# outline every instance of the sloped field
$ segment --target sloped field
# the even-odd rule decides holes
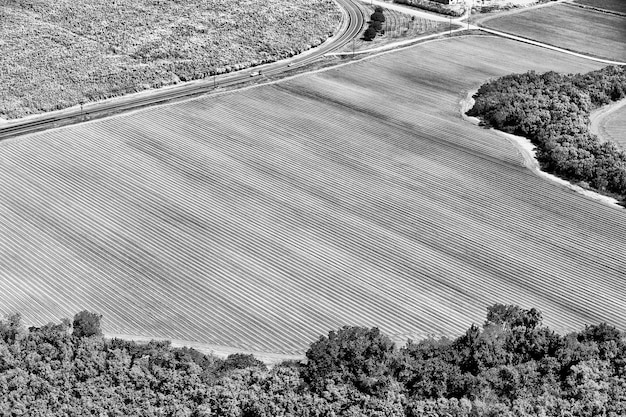
[[[397,340],[433,334],[456,334],[484,318],[485,306],[498,301],[543,309],[548,324],[561,332],[604,320],[626,328],[624,245],[626,241],[626,215],[623,210],[605,206],[548,182],[522,167],[515,147],[496,134],[464,122],[459,113],[460,98],[489,78],[524,70],[588,71],[599,67],[586,61],[497,38],[477,37],[432,42],[362,62],[261,87],[170,105],[0,143],[0,310],[23,312],[28,323],[55,320],[85,308],[103,313],[107,332],[164,337],[277,352],[301,352],[319,335],[344,324],[377,326]]]
[[[484,21],[483,25],[489,28],[524,37],[573,51],[581,53],[622,62],[626,62],[626,16],[604,13],[567,4],[562,3],[546,7],[531,9],[495,17]]]
[[[600,117],[596,124],[596,129],[601,139],[613,141],[619,145],[622,149],[626,149],[626,100],[623,100],[613,105],[617,108],[610,110],[607,114]]]

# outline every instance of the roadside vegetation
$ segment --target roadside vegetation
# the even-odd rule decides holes
[[[424,10],[437,13],[449,16],[457,17],[462,16],[465,12],[464,4],[458,5],[446,5],[439,2],[432,1],[428,0],[392,0],[396,3],[403,4]]]
[[[84,101],[92,101],[232,71],[291,56],[321,43],[337,29],[342,14],[332,0],[274,0],[264,1],[200,0],[180,1],[120,0],[101,2],[90,0],[5,0],[0,8],[0,118],[13,118],[68,107]]]
[[[367,50],[399,41],[413,38],[434,33],[443,32],[451,28],[455,29],[460,26],[454,22],[453,24],[418,17],[406,14],[393,9],[389,9],[378,6],[374,6],[367,4],[361,4],[361,7],[364,11],[365,15],[370,16],[370,20],[360,36],[352,42],[346,44],[342,51],[347,52]],[[380,12],[385,20],[380,22],[380,29],[377,31],[378,24],[373,23],[371,17]],[[367,36],[365,32],[373,26],[372,30]]]
[[[585,74],[564,75],[553,72],[538,74],[534,72],[505,76],[483,85],[475,96],[476,102],[467,115],[480,117],[487,125],[506,132],[527,137],[537,148],[537,158],[543,170],[570,181],[579,183],[602,192],[618,195],[623,203],[626,199],[626,153],[615,143],[608,141],[602,142],[588,131],[590,111],[626,97],[626,67],[611,66]]]
[[[488,310],[483,325],[473,325],[457,338],[410,340],[400,349],[376,328],[345,326],[311,343],[304,362],[291,361],[278,364],[271,369],[251,355],[233,354],[223,359],[188,348],[173,348],[168,341],[153,341],[143,344],[117,339],[103,339],[99,328],[100,316],[86,311],[79,312],[72,321],[67,319],[39,327],[24,327],[19,314],[13,314],[0,321],[0,411],[1,415],[216,416],[406,416],[437,416],[458,417],[481,416],[619,416],[626,406],[626,333],[606,323],[589,326],[563,336],[543,325],[541,311],[494,303]]]

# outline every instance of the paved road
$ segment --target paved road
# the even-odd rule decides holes
[[[328,53],[339,49],[360,34],[366,19],[358,5],[358,0],[337,0],[343,9],[344,18],[340,32],[321,45],[292,58],[206,79],[189,82],[173,86],[131,94],[116,98],[84,105],[82,109],[78,106],[58,111],[50,112],[12,121],[7,121],[0,124],[0,140],[16,136],[78,122],[88,116],[90,120],[116,113],[182,98],[214,91],[216,87],[232,86],[250,80],[251,74],[274,75],[308,65]]]

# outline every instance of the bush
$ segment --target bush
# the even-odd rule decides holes
[[[373,22],[385,22],[386,19],[382,11],[380,12],[376,11],[371,15],[370,20]]]
[[[251,354],[236,353],[229,355],[223,363],[220,368],[221,371],[226,371],[226,372],[237,369],[257,368],[263,370],[267,369],[265,364],[261,361],[257,359]]]
[[[74,316],[73,325],[73,336],[79,337],[102,336],[102,332],[100,326],[102,316],[95,313],[89,312],[85,310],[78,313]]]
[[[390,365],[396,352],[394,344],[376,328],[352,327],[346,326],[336,332],[330,331],[327,338],[323,336],[308,349],[306,356],[308,361],[305,370],[305,379],[311,386],[314,391],[324,391],[328,380],[351,385],[363,392],[369,394],[377,393],[388,387],[391,380],[391,372]]]
[[[411,6],[421,9],[455,17],[461,16],[466,11],[463,9],[454,9],[449,6],[441,4],[427,0],[394,0],[395,3],[405,4]]]
[[[371,26],[364,32],[363,39],[365,39],[363,40],[370,41],[375,38],[377,33],[376,30],[376,29]]]

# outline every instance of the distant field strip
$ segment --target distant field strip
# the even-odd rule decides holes
[[[625,211],[605,206],[546,181],[524,168],[515,147],[497,134],[469,124],[459,116],[459,102],[466,92],[492,77],[527,70],[588,71],[599,67],[591,62],[494,37],[466,37],[433,42],[351,65],[256,88],[183,102],[0,143],[0,312],[21,311],[29,324],[67,317],[84,308],[102,313],[105,332],[189,340],[256,351],[299,353],[319,335],[345,324],[378,326],[397,341],[433,334],[457,335],[473,322],[483,322],[486,306],[497,301],[542,309],[549,325],[562,332],[605,320],[626,329],[624,245],[626,241]]]
[[[613,15],[565,4],[559,4],[546,7],[527,10],[486,20],[483,25],[489,28],[524,37],[573,51],[598,57],[626,62],[626,16]]]
[[[606,10],[622,13],[626,14],[626,1],[622,0],[575,0],[574,3]]]

